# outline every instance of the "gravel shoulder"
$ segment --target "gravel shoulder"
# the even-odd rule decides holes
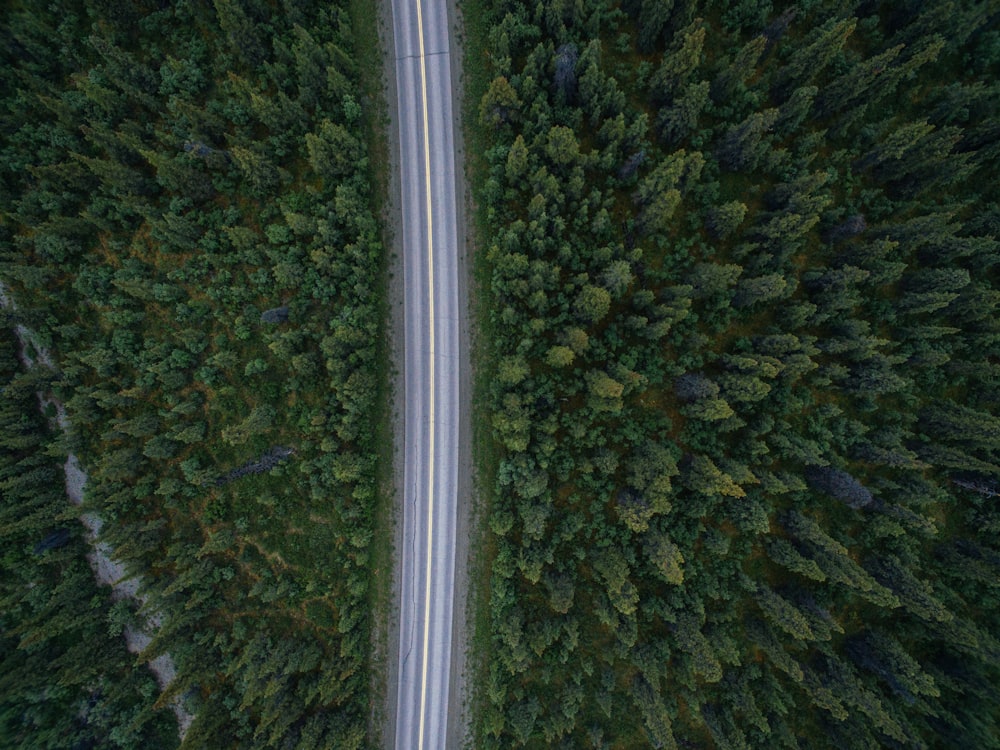
[[[462,18],[457,0],[446,0],[450,30],[450,52],[454,130],[458,241],[458,289],[460,317],[459,335],[460,369],[459,400],[459,428],[458,511],[456,533],[454,612],[449,704],[448,748],[465,747],[470,740],[469,692],[467,686],[470,636],[473,625],[472,611],[469,606],[470,539],[473,508],[472,420],[471,324],[469,292],[472,269],[470,253],[474,245],[469,235],[470,225],[468,214],[471,204],[471,197],[465,175],[466,162],[463,123],[464,101],[464,59]]]
[[[375,625],[376,655],[375,666],[384,665],[381,699],[381,746],[387,750],[395,747],[396,721],[395,697],[398,680],[399,622],[399,601],[401,594],[400,572],[397,557],[403,541],[402,510],[404,479],[403,439],[405,426],[402,400],[404,356],[404,286],[402,248],[402,215],[400,201],[400,156],[392,10],[390,0],[379,0],[379,40],[382,51],[384,104],[387,117],[380,125],[385,131],[389,160],[389,179],[382,215],[385,247],[388,253],[387,274],[388,325],[390,412],[392,423],[392,484],[393,510],[389,530],[392,536],[393,558],[388,621]]]

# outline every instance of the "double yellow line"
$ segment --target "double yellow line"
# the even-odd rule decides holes
[[[428,523],[427,530],[425,604],[425,617],[422,656],[418,750],[423,750],[426,709],[429,634],[431,606],[432,545],[434,517],[435,415],[435,339],[434,282],[432,191],[430,158],[426,62],[421,0],[416,0],[423,128],[424,162],[426,197],[425,207],[427,224],[427,250],[429,297],[429,382],[430,386],[429,413]]]

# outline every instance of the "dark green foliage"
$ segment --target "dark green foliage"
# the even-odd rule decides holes
[[[160,704],[180,695],[195,717],[186,741],[197,748],[351,748],[365,745],[369,704],[369,547],[373,534],[380,306],[383,260],[372,204],[364,112],[352,51],[376,40],[355,38],[347,3],[220,1],[214,3],[86,2],[5,4],[0,85],[0,274],[20,306],[19,314],[51,347],[60,375],[52,386],[68,408],[72,445],[90,475],[84,507],[104,519],[102,537],[141,583],[150,610],[163,616],[147,655],[171,654],[178,674]],[[67,522],[53,519],[16,547],[41,550],[39,561],[80,553],[81,541],[53,536]],[[139,737],[151,733],[149,716],[125,717],[117,705],[96,736]],[[96,661],[79,683],[89,692],[103,689],[121,670]],[[38,697],[64,680],[59,664],[47,671],[35,661]],[[67,695],[52,726],[73,725],[79,697]],[[76,601],[63,611],[86,620],[88,603]],[[25,738],[23,747],[47,747],[47,736]],[[37,481],[27,473],[11,483]],[[170,738],[145,745],[166,748]]]
[[[481,99],[489,166],[480,200],[490,218],[483,263],[490,274],[491,356],[500,365],[489,403],[500,454],[490,526],[495,535],[489,613],[493,639],[476,747],[838,747],[1000,747],[997,505],[1000,477],[997,181],[1000,93],[995,84],[995,9],[990,3],[662,2],[592,0],[576,4],[488,3],[493,84]],[[579,50],[571,76],[566,50]]]
[[[0,332],[0,387],[4,396],[0,413],[0,495],[0,547],[4,550],[0,565],[0,738],[4,748],[21,749],[89,747],[124,748],[177,747],[176,721],[169,710],[154,708],[158,690],[151,672],[128,652],[115,624],[118,611],[127,619],[132,615],[123,603],[112,606],[106,590],[99,589],[85,557],[84,527],[72,515],[64,490],[61,468],[54,455],[60,451],[38,409],[36,375],[22,372],[16,356],[17,345],[11,331]]]

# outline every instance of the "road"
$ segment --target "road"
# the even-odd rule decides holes
[[[401,236],[404,296],[404,364],[403,369],[404,411],[402,547],[397,556],[400,586],[398,677],[396,699],[395,746],[398,750],[440,750],[446,746],[453,637],[459,449],[459,268],[456,176],[448,9],[445,0],[392,0],[399,135]]]

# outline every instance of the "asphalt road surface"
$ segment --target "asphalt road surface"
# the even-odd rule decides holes
[[[396,750],[439,750],[445,747],[448,728],[449,682],[452,659],[458,471],[459,393],[459,325],[457,200],[448,14],[445,0],[392,0],[398,108],[404,300],[404,468],[402,545],[397,562],[400,577],[399,654],[395,732]]]

